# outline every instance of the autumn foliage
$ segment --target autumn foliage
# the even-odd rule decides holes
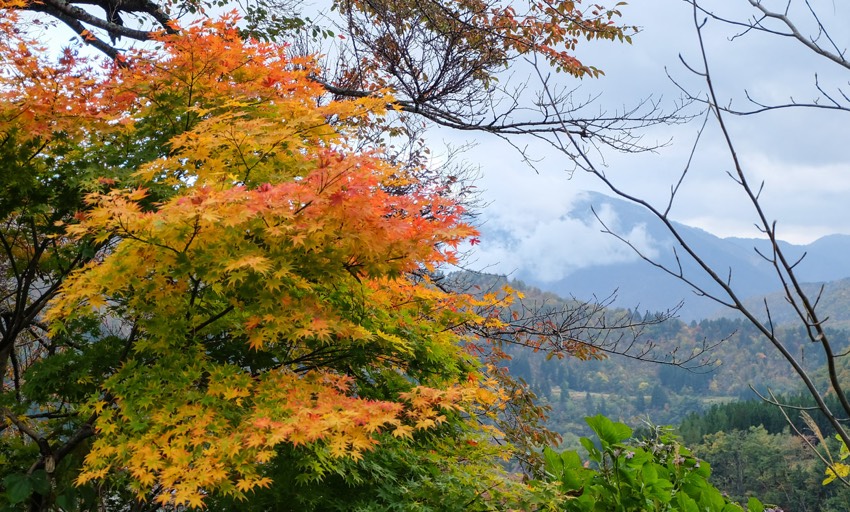
[[[510,457],[509,445],[493,451],[486,438],[502,436],[491,424],[511,397],[472,351],[474,326],[500,326],[499,309],[510,302],[510,291],[481,298],[441,290],[428,276],[454,259],[458,243],[475,234],[449,189],[421,181],[385,160],[379,148],[359,148],[358,128],[383,115],[392,99],[386,94],[332,102],[310,77],[317,72],[313,60],[287,58],[286,47],[240,39],[232,17],[187,27],[179,35],[159,36],[157,48],[127,54],[123,65],[110,64],[97,70],[69,49],[53,64],[24,40],[4,39],[0,132],[4,146],[18,148],[10,172],[28,171],[5,184],[27,199],[7,213],[6,243],[16,244],[23,259],[43,244],[56,252],[54,266],[38,272],[64,270],[45,320],[51,327],[43,335],[57,341],[48,352],[33,349],[13,374],[32,399],[2,413],[35,440],[69,412],[75,423],[65,426],[64,445],[39,444],[41,465],[50,475],[63,445],[85,454],[74,485],[100,484],[121,475],[139,499],[174,505],[202,506],[211,494],[244,498],[250,490],[272,485],[264,469],[282,446],[303,449],[301,464],[321,473],[341,460],[356,461],[387,442],[415,447],[435,431],[493,456]],[[57,370],[52,364],[63,364],[75,381],[41,389],[36,379]],[[40,238],[12,237],[10,232],[37,218]],[[47,194],[37,213],[30,208],[36,192]],[[65,203],[54,202],[58,187],[69,188]],[[90,445],[69,444],[91,436]]]

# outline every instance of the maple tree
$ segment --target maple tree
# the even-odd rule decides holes
[[[611,325],[599,309],[573,316],[512,305],[522,295],[507,288],[486,293],[456,290],[440,280],[440,268],[456,261],[458,244],[474,235],[455,177],[435,174],[419,154],[405,160],[392,153],[382,133],[400,116],[413,112],[449,125],[456,100],[478,85],[495,83],[495,71],[520,55],[540,54],[575,77],[598,73],[569,56],[578,38],[618,38],[625,32],[608,22],[617,12],[598,12],[585,22],[573,2],[534,5],[527,16],[472,1],[459,4],[395,3],[389,28],[399,38],[423,12],[430,16],[416,27],[435,31],[465,50],[439,66],[468,65],[467,77],[435,74],[430,93],[417,97],[389,54],[356,73],[349,67],[330,83],[313,57],[296,57],[287,45],[247,38],[235,15],[143,35],[155,44],[130,51],[103,65],[67,48],[54,60],[33,35],[38,25],[21,17],[26,10],[48,10],[54,4],[0,0],[0,141],[2,284],[0,443],[5,504],[10,507],[90,509],[112,505],[134,510],[178,506],[245,509],[232,503],[250,496],[257,509],[282,500],[317,509],[338,508],[356,491],[365,503],[379,493],[386,502],[463,510],[492,507],[529,509],[558,501],[558,493],[539,492],[509,476],[500,461],[514,458],[531,471],[543,465],[539,448],[558,439],[541,425],[547,409],[503,369],[506,343],[544,351],[551,357],[599,357],[610,329],[632,330],[633,324]],[[482,124],[467,110],[467,125],[507,134],[518,126]],[[346,13],[379,16],[372,3],[340,5]],[[530,131],[562,126],[546,119]],[[363,44],[376,35],[354,29]],[[490,29],[469,32],[470,23]],[[133,12],[135,3],[115,5]]]
[[[67,49],[55,63],[41,53],[11,12],[3,21],[0,129],[2,140],[4,285],[2,427],[0,450],[8,506],[91,508],[105,499],[141,504],[203,506],[206,498],[237,499],[271,484],[272,463],[287,454],[312,482],[346,470],[355,475],[364,459],[389,459],[386,471],[418,471],[389,454],[406,452],[422,454],[418,472],[439,468],[467,479],[459,493],[481,501],[485,490],[507,503],[529,491],[494,468],[496,460],[513,456],[512,443],[496,428],[528,393],[492,366],[503,354],[496,343],[482,364],[486,329],[510,329],[500,313],[516,295],[508,289],[483,296],[445,291],[432,278],[438,266],[455,261],[457,244],[476,233],[464,220],[464,210],[449,190],[389,162],[378,148],[360,149],[359,129],[385,114],[394,101],[387,94],[327,101],[312,59],[291,59],[283,46],[242,40],[232,17],[187,27],[178,35],[158,35],[159,47],[134,53],[132,66],[110,64],[94,73],[93,64]],[[540,426],[538,405],[522,405],[524,443],[554,438]],[[589,356],[572,346],[553,346],[552,351]]]

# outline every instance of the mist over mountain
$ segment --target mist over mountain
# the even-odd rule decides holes
[[[597,260],[563,255],[563,264],[555,268],[558,255],[541,253],[538,259],[530,254],[511,276],[554,293],[584,300],[615,296],[613,305],[653,311],[670,309],[683,302],[679,317],[685,320],[716,317],[721,306],[716,302],[697,295],[689,285],[644,260],[624,242],[609,234],[600,233],[604,225],[632,244],[640,252],[657,263],[683,275],[697,285],[712,293],[721,291],[698,267],[695,261],[681,250],[661,222],[639,206],[594,192],[588,192],[572,204],[568,214],[561,217],[560,226],[570,228],[560,231],[554,229],[548,233],[550,247],[567,247],[569,252],[587,255],[598,254]],[[698,228],[674,223],[698,255],[732,284],[742,298],[768,295],[781,289],[770,264],[759,253],[770,255],[772,247],[766,239],[720,238]],[[827,282],[850,277],[850,235],[829,235],[807,245],[781,244],[788,257],[795,261],[802,258],[796,269],[802,282]],[[520,235],[487,230],[485,225],[484,234],[496,246],[501,246],[506,254],[519,252]]]

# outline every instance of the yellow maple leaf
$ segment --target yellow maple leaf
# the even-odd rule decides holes
[[[422,430],[434,427],[436,424],[434,420],[430,418],[423,418],[416,422],[415,429]]]
[[[228,272],[245,268],[248,268],[262,274],[267,273],[271,267],[271,263],[268,258],[258,255],[247,255],[232,262],[225,266],[224,270]]]
[[[845,464],[840,462],[836,462],[826,469],[827,478],[824,478],[823,485],[827,485],[838,478],[847,478],[850,474],[850,465]]]
[[[148,191],[143,188],[136,188],[126,195],[126,198],[131,201],[139,201],[143,199],[148,196]]]
[[[404,438],[413,439],[413,427],[406,425],[400,425],[394,429],[391,433],[394,437],[399,438]]]

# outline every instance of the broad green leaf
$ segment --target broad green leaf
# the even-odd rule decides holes
[[[34,491],[42,495],[50,493],[50,482],[49,477],[45,470],[36,470],[30,475],[30,479],[32,483],[32,487]]]
[[[752,497],[748,499],[747,508],[747,512],[764,512],[764,506],[756,497]]]
[[[699,507],[696,501],[685,493],[678,493],[676,496],[676,503],[677,505],[675,509],[680,512],[701,512]]]
[[[593,441],[588,438],[582,437],[580,440],[580,444],[587,450],[589,458],[596,462],[601,462],[602,455],[593,442]]]
[[[77,498],[75,490],[72,488],[68,488],[63,492],[56,497],[56,504],[64,510],[69,511],[77,510]]]
[[[604,444],[612,445],[626,440],[630,438],[633,432],[631,428],[622,423],[614,422],[602,415],[591,416],[584,419],[590,427]]]
[[[564,467],[561,454],[550,448],[546,447],[543,452],[544,458],[545,470],[556,478],[560,478],[563,473]]]
[[[6,496],[10,503],[14,504],[21,503],[29,497],[33,489],[33,482],[28,474],[16,473],[7,476],[3,481],[6,491]]]

